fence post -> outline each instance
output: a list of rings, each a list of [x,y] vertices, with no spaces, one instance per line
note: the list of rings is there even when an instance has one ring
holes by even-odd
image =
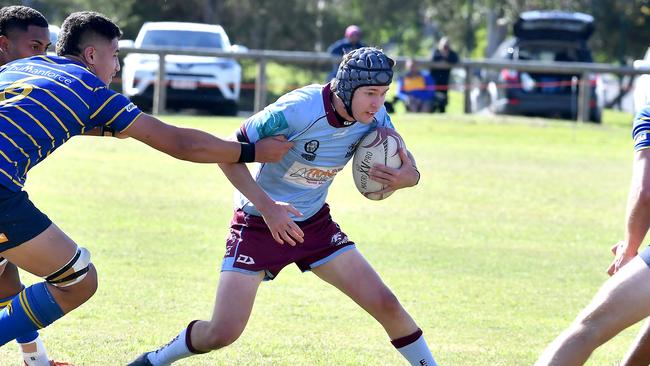
[[[471,99],[470,95],[471,91],[473,75],[473,68],[469,66],[465,66],[465,75],[466,73],[464,84],[464,114],[472,114],[471,105]]]
[[[266,106],[266,92],[267,88],[266,81],[266,60],[264,57],[259,60],[257,74],[255,84],[255,91],[254,112],[256,113],[261,110]]]
[[[590,107],[589,107],[591,96],[589,73],[585,71],[582,73],[579,85],[578,100],[577,122],[585,122],[589,121]]]
[[[153,109],[152,111],[154,115],[159,115],[164,113],[166,105],[166,82],[165,59],[165,53],[159,53],[159,60],[158,69],[157,80],[154,86],[153,105]]]

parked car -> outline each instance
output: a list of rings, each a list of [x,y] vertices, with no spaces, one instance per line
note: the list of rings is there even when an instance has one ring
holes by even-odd
[[[241,81],[241,67],[234,59],[202,56],[169,55],[165,57],[166,82],[166,106],[170,109],[193,108],[203,109],[229,115],[237,115]],[[171,48],[180,50],[187,49],[223,50],[234,52],[241,50],[242,46],[231,46],[228,36],[222,27],[218,25],[178,22],[147,22],[141,28],[134,43],[124,41],[120,43],[121,47],[130,46],[137,48]],[[141,108],[148,109],[152,108],[154,86],[158,69],[158,55],[130,53],[124,59],[122,71],[123,93]]]
[[[522,72],[511,69],[505,69],[498,71],[487,71],[482,81],[488,85],[483,93],[473,92],[473,103],[476,110],[487,107],[497,113],[520,115],[540,116],[569,119],[576,119],[577,115],[580,74],[564,74],[544,72]],[[583,13],[556,11],[529,11],[521,13],[513,28],[514,37],[506,40],[499,47],[492,58],[496,60],[531,61],[546,63],[563,62],[593,62],[587,42],[594,29],[592,16]],[[590,75],[589,121],[600,123],[603,105],[603,90],[598,75]]]

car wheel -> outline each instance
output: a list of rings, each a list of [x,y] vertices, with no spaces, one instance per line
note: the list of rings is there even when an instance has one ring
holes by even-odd
[[[216,108],[216,113],[223,115],[231,116],[235,116],[237,115],[239,110],[237,102],[233,101],[225,101],[225,102],[218,104]]]
[[[590,112],[589,121],[593,123],[597,123],[598,124],[602,122],[602,110],[598,109],[592,109]]]

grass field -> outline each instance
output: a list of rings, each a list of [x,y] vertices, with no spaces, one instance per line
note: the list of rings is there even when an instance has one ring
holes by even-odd
[[[603,126],[518,118],[397,114],[393,119],[417,159],[422,175],[421,183],[413,189],[401,191],[382,202],[369,201],[356,192],[348,167],[334,183],[328,199],[334,216],[421,326],[440,365],[531,365],[545,346],[573,319],[605,279],[610,257],[608,248],[623,235],[624,204],[631,170],[630,116],[608,112]],[[231,207],[232,189],[216,166],[179,162],[134,141],[77,137],[31,173],[27,188],[36,204],[81,245],[90,249],[100,277],[100,291],[86,304],[41,333],[53,357],[83,365],[123,365],[141,352],[169,341],[190,319],[210,317]],[[232,347],[177,364],[187,365],[404,365],[379,325],[350,301],[310,274],[302,274],[294,267],[287,267],[276,280],[262,285],[247,331]],[[238,119],[173,116],[167,121],[208,130],[223,136],[235,130]],[[589,365],[613,365],[622,356],[636,328],[624,333],[595,353]],[[0,365],[18,365],[18,351],[14,343],[0,349]],[[25,275],[27,284],[36,279]]]

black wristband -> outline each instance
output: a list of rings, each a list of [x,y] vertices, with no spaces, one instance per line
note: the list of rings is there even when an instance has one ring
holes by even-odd
[[[241,143],[241,151],[240,156],[238,160],[238,163],[245,163],[254,162],[255,160],[255,144],[249,143]]]

